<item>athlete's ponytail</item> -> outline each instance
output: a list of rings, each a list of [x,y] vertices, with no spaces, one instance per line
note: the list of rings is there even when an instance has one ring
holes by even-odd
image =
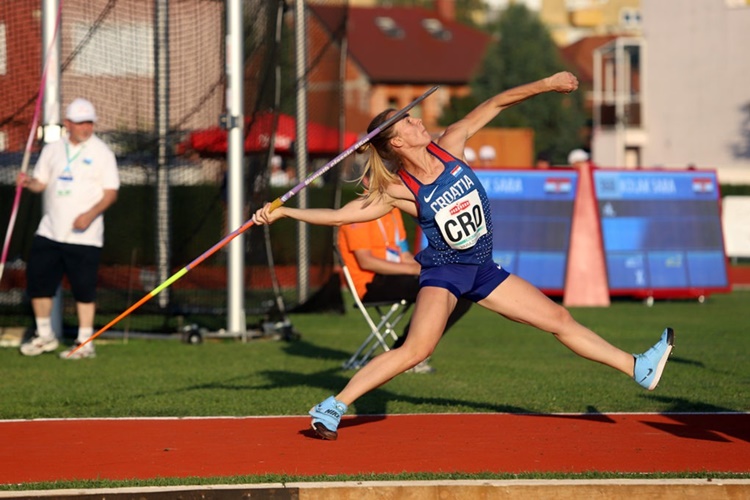
[[[358,149],[358,153],[367,153],[367,158],[363,172],[359,179],[368,189],[363,195],[369,202],[377,196],[382,196],[389,185],[396,181],[397,177],[395,171],[399,166],[400,161],[390,145],[390,139],[396,135],[392,126],[377,135],[367,144]],[[391,108],[380,113],[373,119],[368,127],[368,133],[374,130],[389,118],[389,116],[397,110]]]

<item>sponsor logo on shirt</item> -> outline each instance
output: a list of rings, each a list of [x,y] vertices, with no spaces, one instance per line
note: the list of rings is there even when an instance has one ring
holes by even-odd
[[[429,195],[424,198],[425,203],[429,203],[431,201],[432,197],[437,189],[438,189],[438,186],[436,186],[430,193]]]

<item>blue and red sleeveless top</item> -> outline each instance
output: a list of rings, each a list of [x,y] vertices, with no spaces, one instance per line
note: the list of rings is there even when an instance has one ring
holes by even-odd
[[[488,197],[482,185],[470,167],[434,143],[430,143],[427,150],[444,164],[444,171],[431,183],[425,185],[403,169],[398,169],[398,174],[404,183],[416,198],[418,214],[417,221],[428,241],[428,246],[417,254],[416,259],[422,267],[432,267],[448,264],[469,264],[478,265],[492,260],[492,224]]]

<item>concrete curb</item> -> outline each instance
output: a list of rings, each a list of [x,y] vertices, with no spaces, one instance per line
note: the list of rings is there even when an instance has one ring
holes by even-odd
[[[412,500],[431,499],[447,500],[463,498],[532,500],[536,499],[569,500],[584,498],[598,498],[631,500],[635,498],[658,498],[662,500],[682,500],[686,498],[700,498],[704,500],[730,500],[750,497],[750,479],[609,479],[605,480],[501,480],[371,481],[296,483],[275,483],[240,485],[210,485],[159,487],[10,491],[0,492],[0,499],[54,498],[59,499],[71,499],[102,498],[119,500],[134,499],[151,500],[177,498],[185,500],[202,499],[228,500],[233,499],[246,499],[353,500],[408,498]]]

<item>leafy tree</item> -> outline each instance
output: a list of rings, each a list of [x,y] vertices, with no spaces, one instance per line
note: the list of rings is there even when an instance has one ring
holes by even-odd
[[[294,96],[296,91],[294,28],[293,23],[287,22],[293,15],[291,11],[285,7],[284,0],[268,0],[252,4],[244,13],[244,48],[246,72],[245,85],[247,91],[245,97],[245,114],[249,116],[258,111],[273,109],[276,91],[276,64],[280,67],[279,83],[281,96]],[[295,99],[282,99],[279,111],[283,113],[294,114],[296,104]],[[286,20],[281,23],[281,38],[277,44],[276,40],[277,18],[280,6]]]
[[[490,43],[484,58],[481,69],[471,84],[472,92],[469,97],[453,100],[441,119],[441,124],[446,125],[461,117],[476,105],[506,89],[537,80],[566,69],[558,50],[545,27],[536,14],[529,10],[523,5],[513,4],[507,8],[496,22],[488,28],[496,41]],[[583,104],[583,95],[581,90],[567,95],[552,93],[540,95],[502,112],[489,126],[500,127],[529,127],[535,131],[535,150],[551,152],[553,163],[566,163],[568,151],[581,146],[580,132],[586,120]]]

